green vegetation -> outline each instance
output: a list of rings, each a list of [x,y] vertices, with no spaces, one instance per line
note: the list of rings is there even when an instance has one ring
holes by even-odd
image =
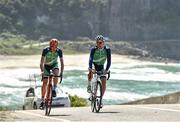
[[[65,53],[68,54],[76,54],[89,53],[90,48],[94,46],[95,45],[94,41],[90,40],[91,41],[85,41],[87,40],[81,41],[83,40],[79,41],[78,40],[76,41],[67,41],[63,42],[62,46]]]
[[[70,96],[71,106],[72,107],[81,107],[89,105],[88,104],[86,100],[86,99],[81,98],[76,95],[72,96]]]
[[[25,55],[36,54],[40,52],[40,49],[37,47],[31,46],[34,42],[31,40],[26,40],[25,36],[21,35],[16,35],[9,33],[1,33],[0,36],[0,54],[7,55]],[[26,46],[29,45],[29,46],[25,48],[24,46],[26,45]]]
[[[15,35],[11,33],[4,33],[0,34],[0,55],[30,55],[41,54],[42,49],[50,45],[48,41],[46,42],[41,43],[39,40],[30,40],[26,39],[26,36],[22,35]],[[95,41],[87,38],[77,38],[77,39],[72,41],[68,40],[61,40],[59,46],[63,51],[65,55],[68,54],[78,54],[89,53],[91,48],[95,46]],[[138,49],[133,47],[130,43],[121,41],[117,42],[118,41],[112,41],[112,40],[106,42],[107,46],[111,47],[113,53],[125,55],[142,55],[142,50],[138,50]]]
[[[5,111],[10,110],[6,107],[1,107],[0,105],[0,111]]]
[[[37,52],[40,52],[38,48],[29,48],[23,49],[25,48],[19,49],[9,49],[5,48],[7,49],[1,50],[0,48],[1,54],[14,55],[28,55],[37,54]]]
[[[3,55],[28,55],[41,54],[42,49],[48,46],[49,42],[45,43],[46,44],[42,44],[38,41],[25,39],[27,38],[23,35],[15,35],[11,33],[7,32],[8,33],[1,33],[0,36],[0,54]],[[88,46],[93,45],[93,42],[91,41],[86,42],[82,40],[78,41],[60,41],[60,48],[62,48],[64,53],[67,54],[74,54],[87,53],[89,51]]]
[[[77,36],[94,38],[96,34],[100,33],[113,39],[133,40],[172,39],[178,39],[180,30],[180,17],[179,15],[180,1],[166,0],[150,0],[143,2],[146,0],[139,0],[135,1],[127,0],[116,0],[118,1],[110,0],[0,0],[0,33],[6,32],[10,32],[16,34],[22,34],[26,35],[30,39],[37,40],[41,38],[57,37],[63,39],[73,39],[79,37]]]
[[[1,28],[0,33],[5,32],[10,32],[16,34],[23,34],[27,36],[28,38],[33,39],[38,39],[42,37],[42,36],[51,37],[59,37],[59,34],[62,39],[66,38],[71,38],[79,35],[84,36],[88,36],[89,34],[89,28],[87,28],[87,22],[85,18],[87,13],[85,15],[85,12],[94,7],[101,1],[99,0],[1,0],[0,3],[0,26]],[[81,30],[76,28],[81,27]]]

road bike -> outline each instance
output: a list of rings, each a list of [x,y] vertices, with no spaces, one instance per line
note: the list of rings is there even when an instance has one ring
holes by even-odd
[[[108,76],[107,78],[105,73],[104,75],[104,71],[96,71],[94,74],[94,78],[91,83],[91,98],[90,96],[91,102],[91,108],[92,112],[94,112],[98,113],[100,111],[102,103],[102,88],[101,77],[106,77],[107,79],[108,80],[110,76],[110,71],[106,74],[108,74]]]
[[[45,106],[44,104],[45,110],[45,115],[48,116],[49,116],[50,112],[51,112],[51,108],[53,96],[52,94],[53,86],[53,81],[54,77],[60,77],[60,84],[62,81],[62,77],[61,76],[57,76],[52,73],[52,72],[51,70],[50,75],[44,75],[43,78],[46,78],[44,77],[48,78],[48,81],[46,89],[45,100]]]

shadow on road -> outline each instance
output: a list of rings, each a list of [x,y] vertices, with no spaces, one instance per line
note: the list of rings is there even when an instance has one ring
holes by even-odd
[[[53,117],[54,116],[72,116],[69,114],[70,115],[66,114],[63,114],[59,115],[53,114],[55,115],[48,115]]]
[[[103,113],[102,114],[104,113],[113,114],[121,113],[119,112],[99,112],[99,114]]]

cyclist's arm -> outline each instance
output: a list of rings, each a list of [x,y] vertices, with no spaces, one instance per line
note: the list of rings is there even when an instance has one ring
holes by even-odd
[[[63,57],[60,58],[61,68],[61,73],[63,73],[64,69],[64,62]]]
[[[89,68],[87,69],[92,69],[93,59],[94,54],[95,50],[96,49],[92,48],[90,53],[89,62]]]
[[[111,48],[107,49],[107,60],[106,71],[108,71],[111,65],[111,49],[109,49]]]
[[[44,65],[45,57],[43,56],[41,56],[40,65],[41,72],[45,72],[43,71],[44,69]]]
[[[40,62],[40,66],[41,72],[45,72],[43,71],[44,69],[45,57],[48,51],[48,48],[44,48],[46,49],[43,49]]]
[[[62,50],[58,48],[58,53],[61,65],[61,75],[63,73],[64,69],[64,64],[63,55],[63,51]]]

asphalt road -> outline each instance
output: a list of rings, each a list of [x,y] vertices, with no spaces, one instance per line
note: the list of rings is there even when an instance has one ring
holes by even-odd
[[[97,122],[112,122],[117,121],[115,122],[124,121],[150,121],[148,122],[157,121],[165,121],[169,122],[176,121],[180,121],[180,104],[155,104],[153,105],[118,105],[104,106],[100,112],[101,113],[92,113],[90,107],[67,108],[52,108],[52,110],[50,116],[45,116],[43,110],[36,110],[14,111],[9,113],[9,117],[5,119],[7,120],[5,121],[19,121],[24,122],[22,121],[31,122],[35,122],[39,121],[48,122],[55,121],[62,122],[81,121],[92,122],[90,121]]]

